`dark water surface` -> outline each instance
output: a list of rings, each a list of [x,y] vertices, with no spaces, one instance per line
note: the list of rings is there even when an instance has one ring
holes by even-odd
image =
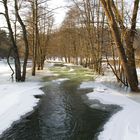
[[[87,90],[78,90],[78,84],[75,82],[70,80],[60,83],[52,82],[48,82],[44,88],[42,89],[45,93],[45,94],[42,98],[40,103],[38,107],[32,114],[27,117],[23,119],[18,123],[14,125],[11,129],[6,132],[0,140],[96,140],[99,133],[102,129],[103,124],[104,124],[113,112],[114,111],[103,111],[91,108],[83,102],[81,96],[87,92],[89,91]]]

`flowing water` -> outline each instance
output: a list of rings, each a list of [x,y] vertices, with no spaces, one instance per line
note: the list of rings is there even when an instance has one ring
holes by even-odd
[[[45,95],[42,97],[40,102],[38,106],[32,114],[27,117],[23,118],[20,122],[15,124],[11,129],[4,133],[4,134],[0,140],[96,140],[99,133],[101,131],[104,124],[108,119],[114,111],[113,107],[112,110],[104,111],[99,110],[90,108],[87,104],[85,104],[82,98],[82,96],[86,93],[90,91],[90,89],[83,90],[79,90],[78,87],[78,83],[72,80],[68,80],[61,83],[53,82],[47,82],[46,86],[41,89],[44,91]]]

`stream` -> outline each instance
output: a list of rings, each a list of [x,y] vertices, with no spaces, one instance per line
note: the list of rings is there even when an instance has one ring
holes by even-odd
[[[17,123],[13,125],[11,129],[10,129],[4,133],[0,140],[97,140],[97,137],[99,133],[103,130],[103,126],[105,123],[107,121],[114,111],[114,109],[106,111],[102,111],[98,109],[94,109],[89,107],[83,100],[82,96],[91,91],[91,89],[79,89],[79,84],[76,82],[72,80],[66,80],[68,81],[58,82],[51,82],[53,81],[46,82],[46,84],[42,89],[45,93],[41,98],[40,102],[38,106],[32,114],[22,119]]]

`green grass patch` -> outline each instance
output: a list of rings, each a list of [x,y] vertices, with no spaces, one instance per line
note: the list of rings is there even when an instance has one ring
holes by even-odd
[[[58,79],[57,76],[52,76],[54,75],[50,76],[46,76],[42,78],[44,79],[41,80],[46,81],[50,81]]]
[[[55,80],[55,79],[62,78],[69,78],[69,79],[74,81],[77,82],[87,81],[94,80],[94,72],[92,70],[78,66],[77,67],[75,66],[76,67],[66,66],[62,67],[56,66],[54,66],[48,69],[54,73],[54,74],[58,74],[58,76],[49,76],[42,78],[46,81]]]

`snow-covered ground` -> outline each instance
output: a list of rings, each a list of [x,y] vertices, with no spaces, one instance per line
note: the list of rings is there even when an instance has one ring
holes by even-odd
[[[129,93],[129,90],[121,90],[118,88],[114,88],[117,86],[111,87],[111,83],[116,79],[112,76],[112,74],[108,72],[105,76],[99,77],[95,80],[97,81],[83,82],[80,86],[80,88],[93,88],[93,92],[87,94],[88,99],[90,100],[99,100],[101,103],[106,104],[110,104],[117,105],[122,107],[122,110],[121,110],[114,114],[104,126],[104,130],[100,133],[99,137],[99,140],[139,140],[140,138],[140,95],[136,94],[136,95]],[[39,95],[44,93],[39,89],[42,85],[41,81],[39,80],[45,75],[51,75],[53,74],[46,69],[43,70],[38,72],[36,77],[29,76],[32,75],[28,73],[27,80],[25,83],[12,83],[10,79],[10,75],[11,73],[9,68],[6,63],[0,62],[0,76],[1,74],[0,83],[0,123],[0,134],[1,134],[12,125],[12,123],[18,120],[27,113],[28,113],[34,110],[33,109],[37,104],[39,100],[39,99],[35,98],[34,95]],[[93,104],[91,104],[91,107],[101,109],[99,104],[93,102]],[[58,79],[60,80],[55,80],[52,82],[60,82],[66,80],[70,80],[68,79]],[[139,75],[140,74],[140,70],[138,70]]]
[[[80,86],[80,88],[93,88],[93,92],[87,94],[88,99],[93,101],[93,104],[91,104],[92,109],[93,108],[97,108],[97,105],[99,110],[100,109],[102,109],[102,105],[100,108],[101,103],[104,104],[117,105],[121,107],[122,107],[122,109],[113,115],[109,120],[104,126],[104,130],[99,134],[98,139],[101,140],[140,140],[140,95],[132,93],[131,94],[129,90],[120,90],[117,86],[111,87],[111,83],[108,82],[113,82],[115,78],[114,77],[111,73],[109,73],[109,72],[104,75],[106,76],[99,77],[95,80],[97,81],[83,82]],[[97,101],[97,100],[101,102],[98,104]],[[95,99],[96,102],[94,102]]]
[[[42,87],[41,78],[42,77],[45,75],[51,75],[51,73],[46,69],[43,71],[37,72],[37,76],[33,77],[29,75],[31,75],[30,72],[28,72],[27,81],[22,83],[17,83],[13,82],[12,83],[10,78],[11,72],[9,67],[5,62],[1,61],[0,62],[0,77],[1,75],[0,82],[0,135],[7,129],[12,125],[12,123],[18,120],[23,116],[28,113],[32,111],[37,104],[39,100],[33,96],[43,94],[42,90],[39,88]]]
[[[28,82],[26,83],[13,83],[1,84],[0,87],[0,134],[2,134],[2,132],[11,126],[13,122],[19,120],[21,116],[22,116],[27,113],[28,113],[33,110],[33,109],[37,104],[39,100],[40,99],[37,99],[33,96],[36,95],[43,94],[41,90],[40,89],[39,90],[40,86],[38,83]]]

